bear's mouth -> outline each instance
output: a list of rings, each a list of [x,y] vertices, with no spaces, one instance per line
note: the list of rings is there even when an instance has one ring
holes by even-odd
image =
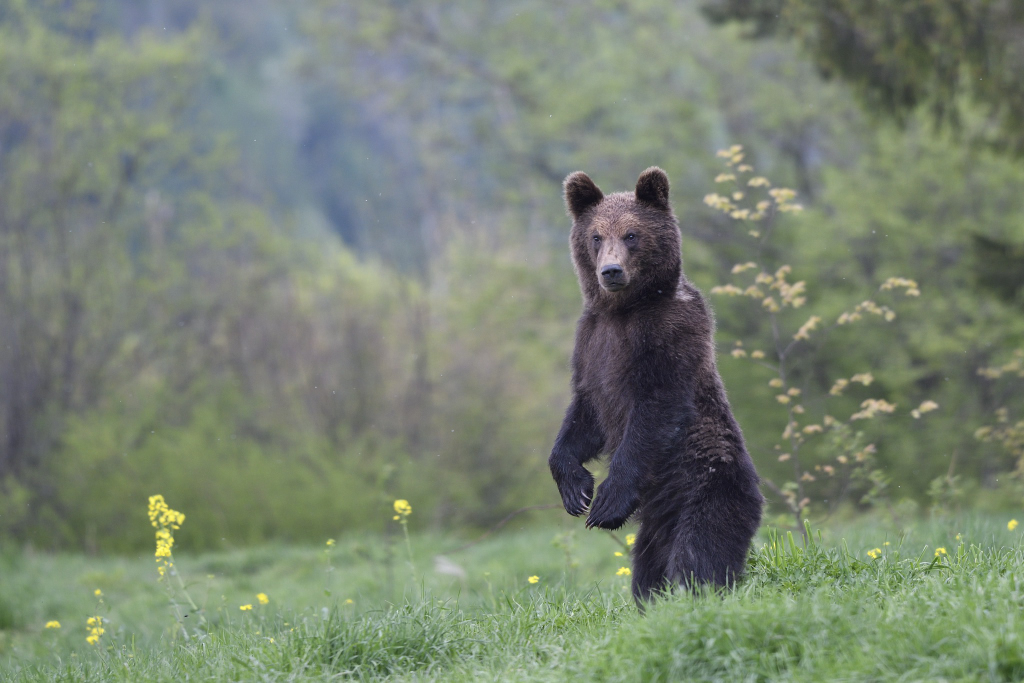
[[[616,292],[620,291],[626,287],[626,283],[618,281],[611,282],[601,282],[601,286],[607,291],[612,292]]]

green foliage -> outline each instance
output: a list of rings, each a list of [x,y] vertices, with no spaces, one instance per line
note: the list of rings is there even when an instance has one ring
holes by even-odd
[[[1024,9],[1018,3],[995,0],[901,0],[897,2],[819,2],[815,0],[711,0],[705,4],[705,13],[718,23],[737,20],[752,23],[754,37],[783,33],[800,42],[825,77],[839,77],[851,84],[871,110],[905,122],[917,108],[928,111],[940,128],[964,129],[1002,153],[1024,155],[1024,56],[1019,49],[1019,36],[1024,23]]]
[[[534,0],[404,3],[301,3],[177,0],[152,6],[126,0],[31,2],[0,2],[0,481],[0,537],[14,544],[124,551],[149,545],[147,534],[128,525],[137,502],[158,491],[195,512],[180,542],[193,549],[326,537],[357,526],[380,528],[391,500],[403,496],[417,507],[411,529],[488,525],[521,507],[554,500],[545,460],[568,394],[568,360],[579,295],[565,245],[568,228],[558,190],[563,174],[583,167],[609,187],[625,187],[650,163],[670,170],[688,275],[706,291],[727,279],[750,241],[724,214],[704,206],[717,148],[740,140],[757,171],[797,191],[807,211],[763,249],[765,267],[792,263],[817,315],[832,321],[892,275],[916,280],[923,295],[884,335],[880,322],[832,329],[787,376],[806,396],[827,394],[834,381],[873,369],[871,395],[858,385],[834,400],[837,415],[854,413],[865,398],[885,399],[902,415],[928,397],[941,406],[934,419],[872,424],[849,453],[855,432],[812,453],[814,465],[878,447],[844,498],[857,508],[874,499],[926,501],[933,480],[953,476],[966,504],[1015,505],[1019,494],[1002,486],[1016,462],[998,443],[973,439],[1000,406],[1016,417],[1020,396],[976,374],[1024,342],[1012,245],[1022,243],[1021,167],[935,136],[913,117],[904,130],[870,129],[842,85],[821,83],[791,45],[743,40],[739,28],[712,29],[695,3],[569,3],[554,10]],[[769,369],[723,355],[720,369],[761,473],[782,485],[794,477],[775,449],[787,408],[775,402]],[[720,348],[771,336],[764,318],[716,300]],[[797,330],[807,318],[786,310],[781,323]]]

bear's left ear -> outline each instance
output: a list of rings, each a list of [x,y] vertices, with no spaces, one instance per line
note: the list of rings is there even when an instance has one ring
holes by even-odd
[[[640,175],[636,185],[635,194],[638,201],[663,210],[669,210],[669,180],[666,173],[660,167],[652,166],[647,169]]]

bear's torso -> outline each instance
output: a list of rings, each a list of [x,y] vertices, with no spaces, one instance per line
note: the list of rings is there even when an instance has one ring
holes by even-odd
[[[573,357],[575,389],[582,395],[587,397],[595,408],[605,441],[602,451],[608,454],[615,452],[622,440],[631,411],[637,403],[659,387],[672,403],[671,418],[676,423],[670,433],[671,441],[657,445],[665,455],[682,452],[695,409],[694,397],[702,393],[699,385],[713,368],[713,351],[707,340],[711,338],[711,317],[700,293],[684,278],[675,294],[625,309],[588,308],[581,314]]]

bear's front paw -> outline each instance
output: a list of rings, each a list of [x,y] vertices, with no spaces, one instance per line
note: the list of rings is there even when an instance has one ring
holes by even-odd
[[[594,480],[592,474],[580,464],[570,468],[552,467],[552,472],[562,499],[565,510],[572,516],[578,516],[585,512],[593,497],[594,487]]]
[[[639,505],[639,498],[634,488],[617,485],[612,480],[607,480],[598,487],[596,499],[590,511],[586,524],[587,529],[596,527],[611,530],[619,529],[630,517]]]

